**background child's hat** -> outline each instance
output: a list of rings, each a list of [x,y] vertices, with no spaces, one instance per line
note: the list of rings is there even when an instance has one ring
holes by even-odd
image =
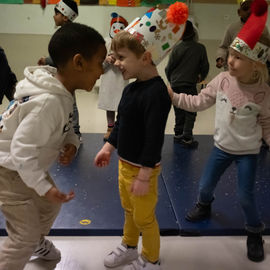
[[[60,1],[56,4],[55,9],[56,9],[65,16],[71,21],[73,21],[78,15],[78,13],[74,10],[66,3],[62,0]]]
[[[113,12],[112,14],[111,12],[111,17],[112,17],[110,25],[112,26],[112,24],[116,22],[121,23],[126,27],[128,24],[127,20],[123,17],[119,15],[115,12]]]
[[[176,2],[169,7],[168,10],[157,8],[153,8],[147,11],[141,18],[136,18],[124,29],[136,37],[144,47],[147,51],[151,52],[152,56],[152,60],[156,65],[161,62],[174,46],[181,38],[184,32],[185,28],[185,23],[188,17],[188,9],[187,5],[181,2]]]
[[[251,7],[251,14],[246,22],[230,46],[232,48],[242,54],[255,61],[259,61],[265,63],[267,59],[269,47],[259,42],[258,42],[264,30],[267,19],[267,15],[268,5],[265,0],[253,0]]]

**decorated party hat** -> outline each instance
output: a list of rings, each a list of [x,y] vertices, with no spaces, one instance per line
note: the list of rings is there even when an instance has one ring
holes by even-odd
[[[134,36],[144,47],[147,51],[151,52],[153,61],[156,65],[159,64],[172,49],[175,45],[181,38],[184,32],[185,28],[185,23],[188,18],[188,9],[187,5],[181,2],[177,2],[169,6],[168,10],[157,8],[159,7],[152,8],[145,13],[141,18],[136,18],[124,29]]]
[[[246,22],[230,46],[230,47],[251,59],[255,61],[259,61],[265,63],[267,59],[269,47],[259,42],[259,40],[264,30],[267,19],[267,15],[268,5],[265,0],[253,0],[251,7],[251,14]]]
[[[57,10],[65,16],[71,21],[74,21],[75,19],[78,15],[77,3],[75,1],[71,0],[61,0],[56,4],[55,9]],[[76,6],[76,10],[75,8]]]

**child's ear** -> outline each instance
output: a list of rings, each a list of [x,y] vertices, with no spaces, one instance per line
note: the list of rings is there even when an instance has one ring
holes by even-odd
[[[145,51],[143,55],[143,61],[148,64],[151,63],[152,63],[152,56],[150,52],[149,51]]]
[[[67,16],[63,16],[65,17],[63,19],[65,23],[69,22],[69,20]]]
[[[80,71],[82,71],[84,66],[84,59],[81,54],[75,54],[73,57],[72,62],[75,70]]]

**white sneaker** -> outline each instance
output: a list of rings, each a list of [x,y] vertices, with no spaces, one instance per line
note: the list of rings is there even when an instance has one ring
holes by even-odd
[[[162,270],[159,262],[155,264],[149,262],[142,259],[141,255],[137,260],[135,260],[130,264],[124,267],[123,270]]]
[[[116,267],[125,264],[127,264],[138,258],[138,253],[137,248],[127,248],[124,244],[120,244],[115,250],[108,254],[104,260],[104,265],[107,267]]]
[[[61,258],[61,254],[60,252],[54,245],[50,240],[43,238],[40,242],[38,246],[32,256],[35,256],[42,259],[47,260],[58,260]]]

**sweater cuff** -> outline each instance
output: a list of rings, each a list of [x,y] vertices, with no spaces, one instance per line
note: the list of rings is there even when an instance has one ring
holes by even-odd
[[[34,188],[34,189],[38,194],[39,196],[43,196],[54,186],[46,180],[44,179],[45,180],[41,181],[38,183],[37,184]]]
[[[177,107],[178,107],[179,98],[180,94],[174,93],[173,92],[172,104]]]

